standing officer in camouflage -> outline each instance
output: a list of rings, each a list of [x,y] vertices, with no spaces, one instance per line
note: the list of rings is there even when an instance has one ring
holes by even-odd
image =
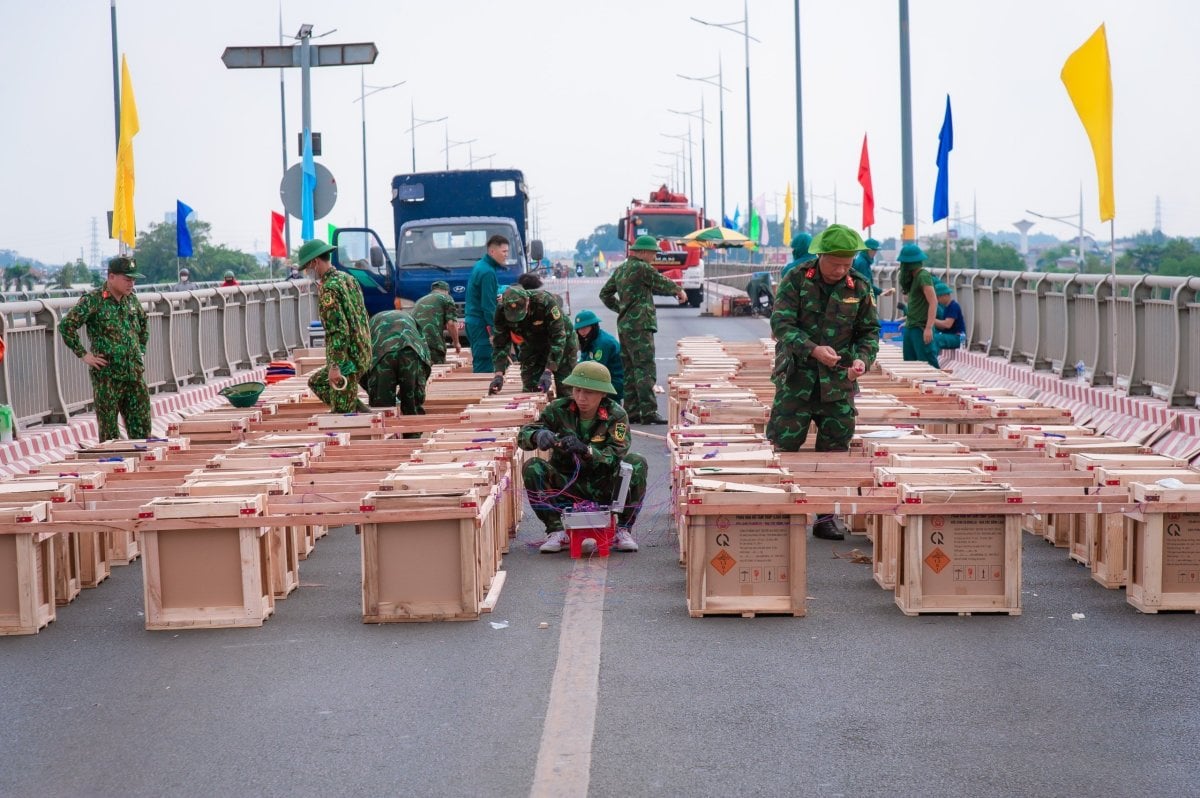
[[[461,346],[459,340],[459,327],[457,319],[457,306],[449,294],[450,287],[447,282],[438,280],[432,283],[430,292],[415,303],[412,312],[413,319],[421,330],[427,343],[431,364],[441,364],[446,362],[446,347],[443,331],[449,334],[453,342],[456,353],[461,353]]]
[[[489,394],[496,394],[503,388],[504,374],[510,362],[510,350],[513,345],[519,346],[518,362],[521,368],[522,390],[547,392],[552,384],[557,383],[559,395],[564,395],[567,389],[562,379],[570,374],[577,355],[577,347],[568,346],[568,333],[562,313],[553,296],[544,290],[530,291],[515,284],[505,289],[493,320],[492,355],[495,375],[489,387]]]
[[[141,277],[132,258],[119,256],[109,260],[106,284],[84,295],[61,320],[58,330],[64,345],[87,364],[92,385],[100,441],[120,438],[119,415],[123,420],[130,439],[144,439],[151,435],[150,399],[144,377],[144,358],[149,336],[146,314],[134,293],[135,280]],[[77,333],[80,327],[86,328],[92,352],[86,352]]]
[[[631,423],[666,424],[658,414],[657,400],[653,390],[656,379],[654,333],[658,330],[653,295],[675,296],[681,304],[687,302],[687,293],[656,270],[652,264],[659,247],[653,235],[638,236],[630,250],[630,257],[619,265],[602,288],[599,295],[604,305],[618,314],[617,326],[626,381],[625,403]]]
[[[816,451],[847,451],[854,431],[856,380],[868,369],[877,354],[879,325],[870,282],[850,272],[855,254],[865,248],[859,233],[835,223],[813,238],[810,251],[819,255],[815,264],[795,267],[781,283],[771,321],[772,331],[776,341],[776,359],[772,380],[777,387],[766,435],[779,451],[798,451],[807,438],[810,422],[817,423]],[[820,516],[813,528],[814,536],[829,539],[842,539],[845,527],[833,516]]]
[[[357,399],[359,381],[371,362],[371,343],[366,310],[360,286],[353,278],[332,265],[329,254],[336,247],[319,240],[308,240],[300,247],[297,259],[302,270],[308,271],[318,284],[318,308],[325,335],[327,365],[310,376],[307,386],[335,413],[348,413],[368,409]]]
[[[372,359],[370,368],[360,378],[361,385],[367,392],[371,407],[395,407],[398,403],[402,415],[425,415],[424,404],[426,396],[426,385],[431,371],[430,354],[425,338],[413,317],[406,313],[392,310],[379,313],[372,317],[370,322]],[[405,433],[404,437],[421,437],[418,433]]]
[[[547,540],[539,547],[542,553],[558,553],[568,542],[560,513],[581,501],[609,506],[616,497],[620,484],[620,465],[626,461],[633,468],[624,510],[618,516],[614,548],[619,551],[637,552],[638,546],[631,533],[647,488],[647,460],[640,455],[631,452],[628,420],[623,408],[610,398],[614,391],[606,368],[597,362],[583,362],[575,367],[565,381],[571,389],[571,396],[556,399],[544,408],[537,421],[522,427],[518,436],[518,445],[525,450],[551,451],[549,460],[530,457],[523,467],[523,480],[533,511],[546,526]]]

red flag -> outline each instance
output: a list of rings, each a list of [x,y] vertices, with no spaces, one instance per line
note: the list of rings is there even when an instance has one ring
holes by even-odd
[[[874,201],[872,181],[868,153],[867,135],[865,133],[863,142],[858,171],[858,180],[863,190],[862,213],[862,228],[866,229],[872,227],[875,219],[874,212]]]
[[[285,221],[285,216],[276,212],[271,212],[271,232],[270,257],[282,258],[287,259],[288,253],[283,232]]]

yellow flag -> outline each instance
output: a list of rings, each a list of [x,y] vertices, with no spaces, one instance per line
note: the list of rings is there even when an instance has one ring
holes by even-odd
[[[783,224],[782,240],[785,247],[790,246],[792,237],[792,229],[791,231],[793,204],[791,185],[789,181],[785,197],[785,210]]]
[[[136,226],[133,201],[135,185],[133,138],[139,131],[139,122],[130,75],[124,54],[122,55],[120,127],[116,166],[112,230],[112,235],[132,248],[135,244]]]
[[[1112,138],[1113,102],[1110,64],[1106,38],[1105,26],[1101,24],[1094,34],[1078,49],[1069,56],[1061,72],[1061,77],[1092,146],[1098,177],[1100,219],[1105,222],[1115,217]]]

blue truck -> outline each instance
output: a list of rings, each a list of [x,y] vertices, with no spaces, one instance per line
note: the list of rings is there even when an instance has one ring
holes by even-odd
[[[444,171],[398,175],[392,179],[392,199],[395,239],[391,253],[374,231],[368,228],[338,228],[334,235],[333,264],[356,278],[362,288],[367,309],[371,315],[384,310],[411,308],[415,301],[428,293],[432,282],[444,279],[451,287],[451,295],[461,308],[465,300],[467,279],[474,264],[485,252],[487,239],[498,233],[510,241],[510,261],[497,275],[500,286],[511,284],[543,256],[541,241],[527,241],[528,191],[522,171],[509,169]]]

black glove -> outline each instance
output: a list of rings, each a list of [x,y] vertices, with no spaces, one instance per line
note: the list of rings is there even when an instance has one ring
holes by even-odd
[[[502,389],[504,383],[504,379],[503,375],[496,375],[489,385],[488,394],[493,395],[499,393]]]
[[[537,386],[537,390],[543,393],[547,393],[553,383],[553,374],[550,370],[546,370],[539,381]]]
[[[542,429],[533,434],[533,442],[537,449],[544,451],[549,450],[554,447],[558,440],[556,434],[547,429]]]
[[[572,434],[568,434],[560,438],[558,444],[560,449],[565,452],[586,459],[590,458],[590,447],[578,437]]]

